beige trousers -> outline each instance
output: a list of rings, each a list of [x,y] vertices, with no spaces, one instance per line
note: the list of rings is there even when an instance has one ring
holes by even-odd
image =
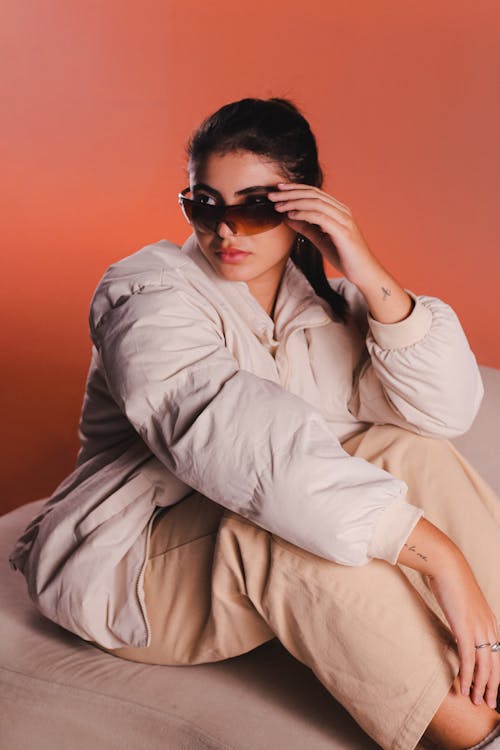
[[[362,728],[385,750],[411,750],[415,747],[451,687],[459,665],[455,642],[444,616],[421,573],[376,559],[361,567],[341,566],[298,548],[196,493],[156,517],[144,579],[146,607],[153,630],[150,648],[119,648],[108,651],[118,656],[147,664],[186,665],[215,661],[242,654],[276,636],[292,655],[311,668],[330,693],[346,708]],[[366,459],[405,480],[409,487],[408,502],[423,508],[427,518],[449,535],[464,552],[489,602],[500,620],[500,501],[489,486],[447,440],[423,437],[393,426],[373,426],[342,444],[347,452]]]

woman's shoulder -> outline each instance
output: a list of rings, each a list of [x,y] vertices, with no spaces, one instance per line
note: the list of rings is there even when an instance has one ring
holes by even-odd
[[[200,272],[197,267],[179,245],[165,239],[149,244],[109,265],[101,277],[94,291],[90,304],[90,314],[91,326],[98,327],[100,321],[109,310],[119,307],[134,295],[146,295],[150,292],[174,290],[178,289],[194,293],[196,277]]]
[[[140,283],[147,284],[161,284],[168,272],[189,263],[189,259],[177,244],[165,239],[149,244],[130,254],[119,259],[108,266],[104,272],[98,284],[97,289],[114,284],[130,282],[135,287]]]

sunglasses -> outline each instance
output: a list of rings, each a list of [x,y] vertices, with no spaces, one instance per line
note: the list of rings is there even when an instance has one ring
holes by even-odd
[[[199,232],[215,232],[221,222],[227,223],[234,235],[251,235],[266,231],[279,225],[283,220],[283,215],[275,210],[274,203],[266,198],[264,202],[247,203],[232,205],[217,205],[204,203],[185,197],[190,190],[187,186],[178,196],[178,200],[187,221]],[[262,202],[262,195],[258,199]]]

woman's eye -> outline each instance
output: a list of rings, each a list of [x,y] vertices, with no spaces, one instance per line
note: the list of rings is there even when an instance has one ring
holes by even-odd
[[[198,195],[194,195],[193,199],[197,202],[211,205],[208,203],[211,199],[211,197],[203,194],[196,194]]]
[[[260,196],[256,196],[246,202],[250,205],[259,204],[264,204],[269,202],[269,199],[264,195]]]

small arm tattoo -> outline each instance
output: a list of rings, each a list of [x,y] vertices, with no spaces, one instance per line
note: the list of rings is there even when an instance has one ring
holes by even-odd
[[[419,557],[423,560],[427,562],[429,558],[425,555],[421,553],[416,550],[416,546],[414,545],[409,546],[409,545],[405,543],[404,546],[408,551],[413,552]]]
[[[389,288],[381,287],[383,294],[383,298],[384,302],[385,300],[388,296],[391,296],[391,291]]]

